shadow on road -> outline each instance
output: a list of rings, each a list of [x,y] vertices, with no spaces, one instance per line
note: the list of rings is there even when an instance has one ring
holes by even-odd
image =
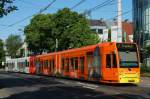
[[[84,88],[81,86],[75,86],[69,85],[59,82],[55,81],[55,78],[53,77],[48,77],[48,79],[44,79],[44,77],[40,76],[24,75],[17,77],[17,73],[10,73],[10,75],[9,76],[8,72],[6,76],[5,73],[0,73],[1,78],[0,79],[0,89],[5,88],[22,87],[26,87],[33,88],[33,86],[38,85],[46,85],[44,86],[45,87],[41,86],[35,90],[28,90],[22,91],[16,90],[14,91],[18,91],[18,92],[11,94],[7,97],[3,97],[3,99],[147,99],[139,95],[132,95],[135,93],[127,94],[107,95],[105,93],[98,91],[86,88]],[[109,90],[108,88],[108,92],[109,94]],[[93,83],[92,81],[91,83]]]
[[[23,76],[25,77],[20,78],[22,77],[17,77],[17,75],[14,75],[14,72],[13,75],[10,73],[9,74],[7,72],[7,76],[8,75],[10,74],[12,76],[6,77],[5,78],[6,75],[2,75],[2,76],[0,79],[0,89],[4,88],[19,87],[25,87],[25,86],[29,87],[35,85],[33,86],[38,85],[46,85],[57,84],[61,84],[61,82],[57,82],[52,79],[56,79],[54,78],[44,79],[40,77],[37,77],[37,78],[33,76],[29,77]],[[6,73],[0,73],[0,75],[1,77],[1,74],[5,74]],[[52,81],[49,81],[50,80]]]
[[[17,94],[12,95],[8,97],[2,99],[145,99],[144,97],[137,95],[124,94],[112,95],[107,95],[103,93],[94,91],[92,90],[82,88],[76,87],[78,88],[72,87],[68,87],[59,86],[55,87],[41,88],[40,90],[31,92],[25,92]]]

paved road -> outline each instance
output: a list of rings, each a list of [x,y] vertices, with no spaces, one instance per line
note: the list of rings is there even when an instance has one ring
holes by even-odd
[[[97,84],[86,82],[76,81],[64,79],[57,79],[59,78],[41,76],[31,75],[15,73],[9,73],[0,71],[0,98],[5,99],[150,99],[150,78],[142,78],[142,82],[138,86],[130,85],[118,85],[120,86],[112,85]]]

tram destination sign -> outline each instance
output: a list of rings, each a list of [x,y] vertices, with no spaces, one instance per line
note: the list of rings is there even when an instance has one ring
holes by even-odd
[[[136,50],[136,45],[134,44],[127,44],[121,43],[117,43],[117,46],[118,50]]]

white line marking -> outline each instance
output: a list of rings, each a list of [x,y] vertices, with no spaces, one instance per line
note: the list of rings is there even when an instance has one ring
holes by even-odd
[[[96,88],[88,86],[82,86],[85,88],[92,89],[96,89]]]

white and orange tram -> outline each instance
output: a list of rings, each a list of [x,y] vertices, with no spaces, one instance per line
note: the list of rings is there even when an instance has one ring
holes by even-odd
[[[8,71],[16,72],[29,73],[29,57],[22,57],[24,58],[20,58],[10,59],[6,60],[5,70]]]
[[[39,55],[32,56],[24,58],[19,58],[6,61],[6,70],[8,71],[21,72],[33,74],[38,74],[50,76],[54,76],[65,77],[75,79],[91,81],[95,81],[109,83],[127,83],[138,84],[140,81],[140,64],[139,51],[137,45],[134,43],[124,43],[108,42],[104,42],[106,43],[102,43],[79,48],[71,49],[63,51],[50,53]]]

